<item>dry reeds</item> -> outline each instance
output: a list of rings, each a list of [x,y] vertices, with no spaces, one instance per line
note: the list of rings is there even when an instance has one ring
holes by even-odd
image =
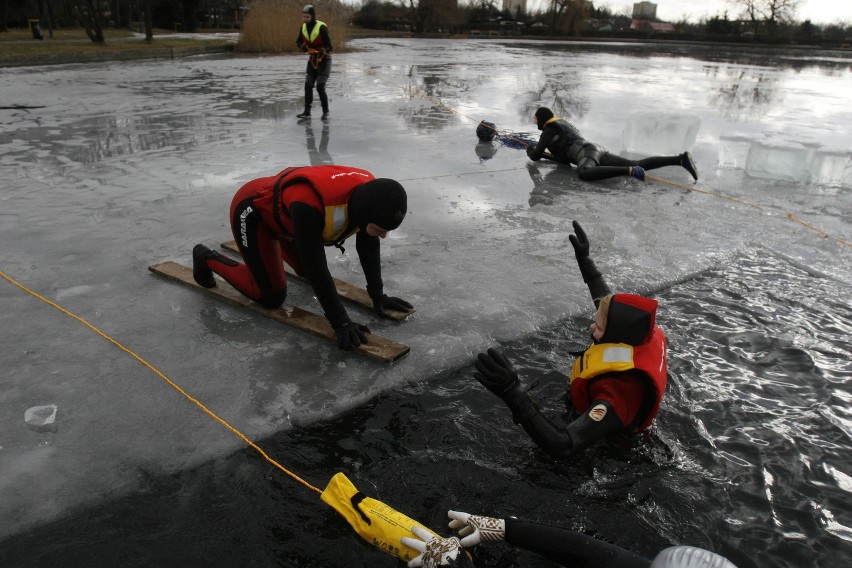
[[[244,19],[242,29],[237,47],[239,51],[259,53],[284,53],[297,51],[296,42],[302,23],[302,7],[312,0],[254,0]],[[314,3],[317,19],[325,23],[328,27],[334,51],[343,51],[349,40],[349,25],[352,10],[337,0],[328,0],[320,3]]]

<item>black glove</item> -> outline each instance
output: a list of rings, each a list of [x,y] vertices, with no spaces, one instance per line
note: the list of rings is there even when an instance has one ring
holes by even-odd
[[[575,251],[575,254],[580,271],[584,281],[587,284],[602,276],[592,259],[589,256],[590,246],[589,241],[583,229],[577,221],[573,221],[572,224],[577,235],[570,235],[569,239]]]
[[[582,261],[585,258],[589,258],[590,246],[587,236],[581,226],[577,221],[573,221],[572,224],[577,235],[570,235],[569,239],[575,251],[575,255],[578,261]]]
[[[372,298],[374,310],[379,316],[388,317],[384,310],[393,310],[401,312],[408,312],[413,309],[413,305],[408,302],[397,297],[391,297],[385,294],[380,295]]]
[[[332,326],[336,334],[339,349],[348,351],[353,347],[357,347],[368,342],[367,334],[371,333],[366,326],[351,321],[345,314],[343,317],[339,318],[337,322],[332,322]]]
[[[473,376],[490,391],[502,399],[513,412],[514,421],[518,423],[536,413],[537,409],[523,388],[516,371],[506,357],[496,349],[490,348],[487,353],[480,353],[475,363],[476,371]]]

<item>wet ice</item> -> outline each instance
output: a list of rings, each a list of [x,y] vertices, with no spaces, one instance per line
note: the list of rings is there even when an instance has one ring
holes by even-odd
[[[787,220],[789,211],[849,241],[850,200],[846,190],[827,191],[824,179],[849,179],[843,160],[852,146],[846,126],[852,121],[844,93],[852,92],[852,77],[845,66],[811,90],[823,63],[784,68],[754,88],[762,95],[750,99],[723,97],[748,80],[752,66],[703,54],[678,59],[681,87],[676,96],[659,89],[670,77],[669,65],[650,65],[640,76],[632,73],[636,54],[607,53],[565,52],[565,44],[487,42],[489,57],[468,57],[484,45],[481,41],[371,40],[338,57],[329,87],[333,117],[327,126],[298,124],[305,62],[297,57],[235,57],[3,70],[0,94],[7,101],[46,105],[44,109],[2,116],[0,142],[2,270],[119,339],[254,439],[335,415],[405,381],[427,381],[465,365],[483,348],[592,311],[587,289],[577,274],[568,238],[572,219],[580,220],[593,240],[595,258],[615,289],[653,293],[756,245],[780,253],[848,285],[851,262],[846,248]],[[14,418],[0,430],[0,529],[0,538],[67,513],[76,506],[138,489],[141,472],[177,472],[233,451],[242,444],[134,360],[75,321],[3,281],[0,325],[5,332],[0,391],[0,415]],[[227,211],[232,195],[243,182],[315,159],[364,167],[381,176],[399,179],[409,191],[409,217],[383,244],[385,291],[411,301],[419,311],[401,326],[351,308],[349,313],[376,332],[412,346],[412,354],[388,368],[346,353],[312,337],[257,318],[150,275],[146,266],[168,259],[189,263],[193,244],[230,241]],[[474,128],[484,118],[510,131],[530,132],[535,107],[549,105],[577,125],[586,137],[618,152],[621,146],[640,153],[677,153],[690,148],[702,173],[698,188],[757,201],[759,210],[704,194],[624,178],[585,184],[572,171],[545,161],[532,165],[522,150],[496,145],[484,153],[477,145]],[[47,401],[61,407],[62,427],[49,446],[19,418],[27,409]],[[362,284],[359,264],[349,249],[327,251],[334,275]],[[290,301],[318,311],[311,289],[293,283]],[[436,96],[465,111],[457,115],[418,95]],[[679,168],[667,168],[659,176],[681,183],[689,176]],[[810,158],[789,142],[819,139]],[[747,159],[754,144],[766,145],[759,158]],[[52,463],[50,476],[34,464]],[[33,507],[54,498],[55,507]],[[657,125],[650,115],[669,119]]]

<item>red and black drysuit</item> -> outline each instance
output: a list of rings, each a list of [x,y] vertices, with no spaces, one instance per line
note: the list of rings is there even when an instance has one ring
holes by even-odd
[[[637,160],[631,160],[609,152],[603,147],[584,139],[577,128],[563,119],[554,117],[553,113],[547,109],[541,108],[536,113],[537,126],[542,132],[537,144],[528,146],[526,150],[528,157],[535,161],[541,160],[547,150],[558,163],[577,166],[580,179],[587,181],[598,180],[620,176],[631,176],[631,167],[639,166],[645,170],[651,170],[667,166],[682,166],[686,158],[684,154],[664,157],[655,156]]]
[[[347,166],[308,166],[288,168],[274,176],[255,179],[242,186],[233,198],[230,211],[232,231],[245,264],[234,262],[221,255],[210,255],[205,261],[207,266],[250,299],[270,308],[279,307],[287,296],[287,279],[282,259],[300,275],[308,278],[329,322],[336,330],[341,322],[350,320],[340,300],[326,261],[324,246],[340,246],[347,237],[356,234],[356,248],[367,283],[367,291],[373,299],[383,296],[379,238],[370,236],[360,228],[374,219],[363,219],[365,211],[353,211],[349,205],[353,194],[361,185],[376,179],[369,171]]]
[[[573,367],[569,386],[571,406],[580,415],[564,428],[558,427],[545,416],[521,385],[511,363],[497,350],[489,349],[488,354],[480,354],[476,364],[477,371],[474,375],[484,386],[502,398],[512,411],[514,421],[520,424],[537,445],[555,459],[568,459],[598,441],[616,433],[631,433],[649,429],[658,412],[664,395],[667,377],[666,338],[655,322],[657,301],[630,294],[616,294],[612,298],[604,335],[579,356]],[[574,226],[585,245],[585,252],[575,243],[580,270],[597,308],[601,298],[612,293],[588,253],[588,242],[579,224],[575,222]],[[571,235],[572,244],[578,238]]]

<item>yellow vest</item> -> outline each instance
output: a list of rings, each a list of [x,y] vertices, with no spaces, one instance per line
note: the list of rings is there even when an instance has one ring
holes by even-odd
[[[321,27],[326,25],[323,21],[316,20],[315,24],[309,35],[307,28],[307,24],[303,22],[301,33],[302,31],[302,35],[307,41],[312,46],[319,36]]]
[[[634,349],[632,345],[619,343],[592,344],[581,356],[577,357],[573,365],[570,380],[571,384],[577,379],[587,379],[608,372],[618,372],[630,370],[635,368],[633,357]]]

